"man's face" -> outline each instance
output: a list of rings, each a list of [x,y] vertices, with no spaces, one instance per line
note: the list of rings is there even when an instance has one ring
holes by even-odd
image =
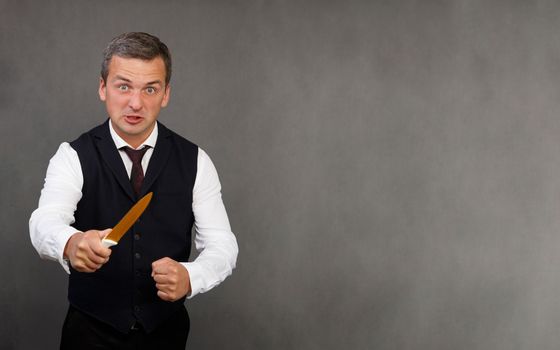
[[[165,85],[166,72],[164,63],[161,57],[157,57],[149,61],[138,59],[113,56],[109,64],[107,82],[100,78],[99,93],[100,99],[104,101],[114,129],[121,138],[134,147],[138,147],[149,135],[153,129],[161,108],[166,106],[169,99],[170,87]]]

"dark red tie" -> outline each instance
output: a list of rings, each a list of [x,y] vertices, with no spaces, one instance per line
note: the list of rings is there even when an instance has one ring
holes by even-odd
[[[123,149],[126,153],[132,162],[132,167],[130,180],[136,194],[137,195],[139,194],[142,184],[144,178],[144,174],[141,162],[143,157],[145,153],[148,149],[148,145],[139,150],[135,150],[129,147],[124,147]]]

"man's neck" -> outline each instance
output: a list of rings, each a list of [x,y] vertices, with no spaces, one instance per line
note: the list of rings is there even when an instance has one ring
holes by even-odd
[[[109,120],[111,137],[112,136],[115,143],[119,148],[127,145],[135,149],[139,148],[142,144],[147,142],[151,147],[155,147],[155,138],[157,138],[157,126],[155,122],[147,133],[144,133],[140,135],[135,135],[123,134],[119,129],[115,128],[111,120]],[[126,142],[126,145],[121,144]],[[150,138],[153,141],[149,141]]]

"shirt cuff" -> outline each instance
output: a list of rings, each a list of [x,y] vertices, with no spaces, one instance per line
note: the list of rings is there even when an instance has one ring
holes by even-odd
[[[55,239],[55,245],[57,252],[57,259],[65,271],[70,274],[69,264],[68,260],[64,259],[64,250],[68,241],[72,235],[80,231],[74,228],[69,226],[61,232],[55,236],[54,241]]]
[[[180,263],[186,268],[189,274],[191,292],[187,295],[187,299],[190,299],[201,292],[203,284],[203,274],[200,267],[196,263],[192,262],[188,262],[184,263]]]

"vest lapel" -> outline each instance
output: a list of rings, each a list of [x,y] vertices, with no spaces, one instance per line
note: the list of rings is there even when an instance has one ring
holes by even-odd
[[[109,131],[108,120],[104,124],[94,130],[94,137],[96,141],[96,145],[102,157],[114,175],[120,185],[129,197],[134,201],[136,201],[136,197],[129,179],[121,157],[113,141]]]
[[[172,145],[171,142],[171,132],[162,124],[158,122],[158,138],[146,172],[145,177],[140,190],[139,197],[143,196],[155,181],[167,162],[170,154]]]

